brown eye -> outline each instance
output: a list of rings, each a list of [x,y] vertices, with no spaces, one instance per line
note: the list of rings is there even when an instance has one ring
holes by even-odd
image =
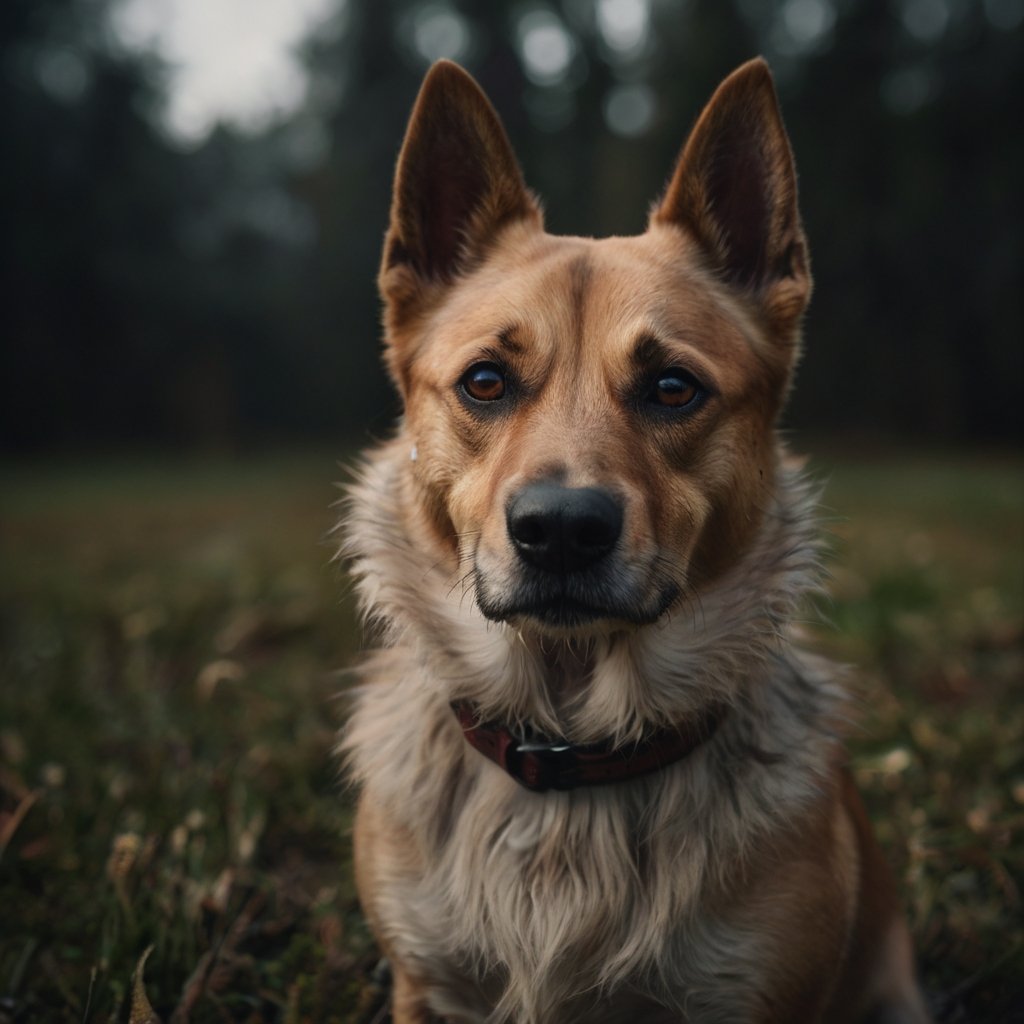
[[[499,367],[490,363],[481,363],[470,368],[463,377],[461,383],[463,389],[470,398],[482,402],[490,402],[498,400],[505,396],[506,388],[506,380],[504,374]]]
[[[697,381],[687,372],[677,369],[670,369],[661,374],[656,380],[650,399],[657,404],[665,407],[681,409],[695,404],[703,394],[703,390]]]

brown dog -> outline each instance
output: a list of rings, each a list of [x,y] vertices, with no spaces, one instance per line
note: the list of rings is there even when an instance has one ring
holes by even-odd
[[[365,613],[383,628],[385,647],[371,659],[344,746],[361,791],[356,828],[357,881],[367,917],[394,970],[394,1021],[509,1022],[925,1022],[928,1017],[913,976],[909,935],[895,906],[892,883],[843,764],[844,693],[833,669],[796,647],[788,622],[819,576],[812,493],[776,441],[775,426],[799,348],[800,320],[812,289],[791,154],[767,66],[758,59],[732,73],[703,111],[642,237],[597,239],[548,236],[494,110],[464,70],[442,61],[425,78],[401,153],[379,284],[386,304],[386,360],[406,406],[396,438],[370,455],[351,496],[346,539]]]

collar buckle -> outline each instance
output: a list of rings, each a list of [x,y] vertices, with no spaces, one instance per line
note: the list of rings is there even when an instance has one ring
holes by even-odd
[[[561,790],[574,788],[578,783],[577,777],[578,759],[572,746],[563,741],[547,743],[527,741],[514,744],[508,752],[506,770],[527,788],[538,792],[550,789]]]

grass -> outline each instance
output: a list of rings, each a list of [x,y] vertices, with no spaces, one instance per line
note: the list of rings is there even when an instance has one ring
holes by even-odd
[[[350,802],[340,784],[331,748],[345,708],[337,699],[359,640],[348,596],[325,543],[337,470],[330,456],[305,455],[233,463],[168,461],[7,466],[0,477],[0,1021],[144,1021],[149,1007],[164,1021],[353,1022],[370,1020],[382,997],[372,978],[376,958],[354,899],[348,841]],[[856,666],[863,719],[851,742],[854,768],[883,844],[902,881],[924,976],[943,1022],[1024,1020],[1024,704],[1024,466],[1010,459],[907,457],[885,462],[842,459],[827,467],[826,516],[837,539],[832,599],[820,610],[832,627],[816,626],[818,647]],[[132,1005],[133,973],[149,947],[142,991],[149,999]]]

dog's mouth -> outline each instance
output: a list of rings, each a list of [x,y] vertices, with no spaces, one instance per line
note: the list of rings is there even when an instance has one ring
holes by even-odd
[[[503,594],[492,594],[485,581],[478,572],[476,590],[478,606],[483,614],[492,621],[515,622],[525,620],[550,629],[571,630],[602,622],[617,622],[635,626],[649,625],[660,619],[676,601],[680,592],[677,584],[667,583],[655,589],[653,594],[644,598],[626,593],[607,592],[609,588],[582,586],[571,578],[541,583],[522,583]]]

